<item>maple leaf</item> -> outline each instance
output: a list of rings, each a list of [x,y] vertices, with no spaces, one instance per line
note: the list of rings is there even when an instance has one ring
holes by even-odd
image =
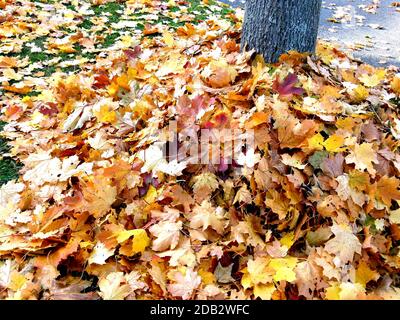
[[[296,277],[296,282],[295,282],[298,287],[299,291],[299,295],[301,295],[308,299],[311,299],[314,291],[316,287],[316,283],[318,280],[318,272],[316,268],[309,260],[298,263],[295,269]]]
[[[203,72],[203,76],[208,77],[208,81],[213,88],[221,88],[227,86],[234,81],[238,74],[234,67],[229,65],[226,61],[222,60],[220,61],[213,61],[208,65],[209,71],[206,68]]]
[[[400,96],[400,76],[395,76],[392,81],[391,83],[391,87],[394,92],[398,95]]]
[[[114,248],[110,249],[107,248],[102,242],[98,242],[93,249],[93,250],[88,260],[89,265],[90,264],[95,263],[93,264],[103,265],[107,262],[105,261],[114,254]]]
[[[287,154],[284,154],[280,157],[282,157],[282,163],[288,166],[293,167],[298,169],[303,170],[305,169],[306,165],[303,164],[303,155],[299,153],[297,153],[291,156]]]
[[[180,237],[180,232],[183,226],[182,221],[174,222],[162,221],[154,225],[149,228],[150,233],[157,238],[157,239],[152,242],[152,246],[153,250],[158,251],[163,251],[169,248],[174,249],[178,244]]]
[[[275,270],[275,273],[273,277],[273,280],[278,281],[285,281],[292,282],[296,280],[296,275],[294,271],[295,266],[296,267],[298,260],[297,258],[288,256],[284,258],[277,258],[271,259],[270,264],[269,262],[269,267]]]
[[[126,298],[132,291],[130,287],[126,282],[123,272],[111,272],[105,277],[100,279],[98,285],[100,289],[100,296],[105,300],[122,300]]]
[[[369,122],[362,125],[362,132],[367,142],[371,142],[375,140],[379,140],[380,138],[380,133],[377,127],[373,122],[369,121]]]
[[[203,200],[206,198],[219,187],[219,183],[217,178],[214,173],[206,172],[192,178],[190,182],[191,185],[196,198]]]
[[[161,253],[158,253],[157,256],[162,257],[169,257],[170,259],[168,263],[169,263],[169,265],[174,267],[179,266],[195,267],[196,265],[196,256],[191,246],[190,241],[191,240],[187,239],[183,241],[182,242],[177,249],[165,251]]]
[[[85,164],[79,165],[79,159],[76,155],[62,160],[56,157],[53,158],[48,152],[38,154],[34,153],[30,154],[25,160],[27,162],[26,171],[23,176],[23,180],[28,181],[35,185],[40,186],[46,183],[55,183],[59,181],[66,181],[73,175],[84,172],[89,173],[91,172],[91,165]]]
[[[275,126],[278,130],[278,135],[280,143],[281,148],[300,148],[305,145],[308,145],[308,139],[312,136],[314,136],[318,128],[317,123],[311,120],[305,120],[301,122],[293,118],[289,117],[282,119],[278,119]]]
[[[331,300],[359,300],[364,294],[365,296],[365,289],[362,285],[357,283],[355,284],[348,282],[346,283],[340,283],[340,286],[336,283],[332,285],[328,288],[326,290],[326,299]]]
[[[186,168],[188,162],[182,161],[178,162],[176,159],[168,163],[164,155],[163,151],[161,147],[157,145],[151,145],[147,150],[141,151],[138,155],[141,160],[145,162],[141,170],[142,173],[151,172],[155,172],[159,171],[173,176],[177,176],[182,175],[182,171]]]
[[[52,116],[58,113],[59,111],[56,104],[54,103],[46,103],[48,104],[44,104],[40,105],[38,109],[40,113],[44,114],[45,115]]]
[[[303,88],[299,88],[294,86],[298,83],[298,79],[297,75],[293,74],[289,74],[283,81],[281,84],[280,79],[278,75],[277,75],[272,87],[272,89],[278,93],[281,98],[290,99],[295,95],[301,95],[305,92]]]
[[[240,244],[240,243],[244,243],[249,244],[255,247],[265,247],[265,243],[264,241],[260,236],[254,229],[248,218],[246,221],[240,221],[236,226],[232,226],[231,229],[232,239]]]
[[[357,237],[353,233],[347,225],[339,225],[335,224],[331,227],[331,231],[336,236],[325,244],[325,250],[337,256],[340,260],[340,265],[343,265],[350,261],[353,261],[354,255],[356,253],[361,254],[361,244]]]
[[[48,260],[50,264],[56,267],[62,261],[68,258],[69,256],[78,251],[79,247],[79,243],[78,239],[72,238],[65,246],[52,253],[48,258]]]
[[[247,264],[247,267],[241,281],[242,284],[245,289],[258,284],[265,284],[272,283],[274,273],[275,273],[273,269],[269,267],[270,259],[266,258],[257,257],[256,259],[250,259]]]
[[[259,285],[255,285],[254,288],[253,293],[254,291],[254,296],[262,299],[263,300],[271,300],[273,294],[276,290],[276,288],[274,284],[257,284]]]
[[[374,87],[376,86],[385,78],[386,72],[384,69],[374,71],[371,75],[364,73],[361,77],[360,75],[359,79],[365,86],[370,87]]]
[[[196,229],[200,228],[204,231],[209,227],[210,227],[222,235],[224,232],[225,227],[224,212],[223,210],[219,210],[220,208],[214,209],[209,201],[204,200],[200,206],[194,206],[193,213],[190,218],[190,227]]]
[[[107,74],[103,73],[102,73],[95,76],[95,81],[93,85],[94,90],[95,89],[99,89],[104,88],[109,85],[110,85],[111,82]]]
[[[201,278],[198,273],[190,269],[185,269],[183,273],[179,271],[175,272],[173,276],[174,283],[168,285],[168,290],[173,296],[178,297],[182,297],[182,299],[186,300],[191,298],[194,291],[200,286],[201,282]]]
[[[361,207],[364,205],[367,200],[367,196],[364,193],[356,191],[355,189],[351,188],[350,184],[350,180],[349,176],[347,174],[336,177],[336,181],[338,182],[338,186],[336,190],[338,195],[341,199],[345,201],[351,198],[354,202],[355,203]]]
[[[336,178],[341,175],[343,174],[344,156],[340,153],[333,156],[331,155],[329,158],[325,158],[322,162],[320,167],[324,173],[334,178]]]
[[[271,195],[271,197],[266,199],[265,202],[266,206],[270,208],[274,213],[278,214],[279,218],[281,220],[285,219],[288,213],[290,202],[286,197],[279,192],[275,190],[270,190],[268,191]]]
[[[134,229],[136,230],[132,230],[132,234],[134,237],[132,241],[132,255],[138,253],[143,253],[146,247],[150,245],[150,240],[145,230],[141,229]]]
[[[345,140],[343,136],[337,135],[331,135],[324,143],[323,141],[323,145],[328,152],[337,153],[335,152],[340,152],[345,150],[345,148],[342,148],[342,144],[343,145]]]
[[[90,120],[93,116],[92,109],[86,106],[78,106],[74,111],[74,112],[69,115],[67,119],[65,119],[63,126],[63,130],[64,132],[73,131],[82,128],[86,121]]]
[[[396,177],[392,177],[390,178],[386,176],[384,176],[378,181],[377,186],[377,196],[383,203],[389,207],[391,206],[392,200],[400,200],[400,193],[399,188],[400,182]]]
[[[373,163],[377,164],[379,163],[376,152],[373,148],[373,145],[370,143],[363,143],[360,145],[356,144],[353,151],[345,159],[347,164],[355,163],[355,168],[362,171],[366,169],[373,176],[375,175],[376,171],[373,166]]]
[[[250,192],[247,187],[247,185],[243,185],[238,191],[235,196],[234,201],[233,199],[233,204],[237,203],[237,202],[241,203],[250,204],[253,202],[253,198]]]
[[[356,282],[359,283],[365,288],[368,282],[374,280],[374,281],[378,280],[380,276],[378,272],[371,269],[370,268],[367,263],[363,260],[359,263],[357,270],[356,271]]]
[[[10,120],[18,120],[22,115],[24,111],[21,106],[16,105],[12,105],[8,107],[7,108],[4,113],[6,117]]]
[[[140,45],[136,46],[132,49],[127,49],[123,50],[123,52],[128,59],[133,60],[140,56],[140,55],[142,52],[142,50],[140,46],[138,46]]]
[[[84,209],[88,211],[94,215],[94,217],[99,218],[106,214],[110,209],[112,204],[115,202],[117,194],[117,190],[115,186],[110,185],[109,180],[101,177],[94,177],[94,178],[85,183],[83,190],[83,194],[85,201]]]
[[[173,199],[173,205],[183,205],[184,209],[186,213],[190,211],[190,207],[195,204],[194,200],[180,185],[176,184],[171,187],[167,194]]]

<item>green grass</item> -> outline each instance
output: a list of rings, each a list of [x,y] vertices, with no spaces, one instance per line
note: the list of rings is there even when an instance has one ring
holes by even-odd
[[[22,166],[21,164],[17,162],[13,159],[9,157],[2,157],[2,155],[10,151],[10,147],[7,143],[7,140],[1,137],[0,138],[0,185],[2,185],[6,183],[11,180],[17,179],[19,175],[18,173]],[[2,121],[0,121],[0,130],[3,130],[3,128],[6,123]]]

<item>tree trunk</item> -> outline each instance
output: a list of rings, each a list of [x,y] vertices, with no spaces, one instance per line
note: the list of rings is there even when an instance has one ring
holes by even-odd
[[[314,52],[316,44],[321,6],[322,0],[246,0],[245,14],[242,39],[242,49],[255,49],[257,53],[262,54],[267,62],[276,62],[281,54],[291,50],[295,50],[301,52]]]

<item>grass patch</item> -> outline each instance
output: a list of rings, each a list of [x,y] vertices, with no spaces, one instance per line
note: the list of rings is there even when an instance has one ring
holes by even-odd
[[[7,143],[7,140],[1,137],[0,138],[0,186],[8,182],[8,181],[17,179],[19,175],[19,171],[22,167],[22,165],[13,159],[9,157],[2,157],[2,155],[10,151],[10,147]],[[0,120],[0,131],[2,131],[6,123]]]

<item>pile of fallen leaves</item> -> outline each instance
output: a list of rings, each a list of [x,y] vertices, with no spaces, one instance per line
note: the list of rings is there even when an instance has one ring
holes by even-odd
[[[202,21],[191,21],[187,10],[188,2],[138,0],[125,3],[133,14],[159,15],[168,12],[185,23],[172,27],[161,22],[148,24],[139,32],[126,35],[125,45],[96,56],[76,73],[59,71],[41,80],[26,79],[22,72],[31,65],[26,60],[6,56],[0,57],[0,67],[3,73],[2,119],[7,122],[3,134],[10,140],[11,154],[24,164],[18,180],[9,182],[0,188],[0,297],[6,299],[380,299],[399,298],[400,190],[400,122],[397,111],[400,105],[400,76],[395,69],[378,69],[355,61],[327,44],[319,43],[316,58],[297,53],[285,54],[276,65],[269,65],[251,52],[240,53],[241,18],[232,14],[225,19],[211,14]],[[177,121],[178,133],[189,132],[196,137],[203,128],[255,130],[255,152],[243,149],[240,160],[232,165],[195,165],[184,162],[167,163],[158,144],[167,141],[169,121]],[[92,39],[83,37],[47,44],[55,50],[68,51],[75,40],[86,46]],[[46,24],[34,29],[25,22],[12,20],[8,28],[45,32]],[[19,2],[5,0],[0,5],[11,12]],[[5,34],[6,20],[1,25],[0,38]],[[40,87],[39,94],[29,95],[33,87]]]

